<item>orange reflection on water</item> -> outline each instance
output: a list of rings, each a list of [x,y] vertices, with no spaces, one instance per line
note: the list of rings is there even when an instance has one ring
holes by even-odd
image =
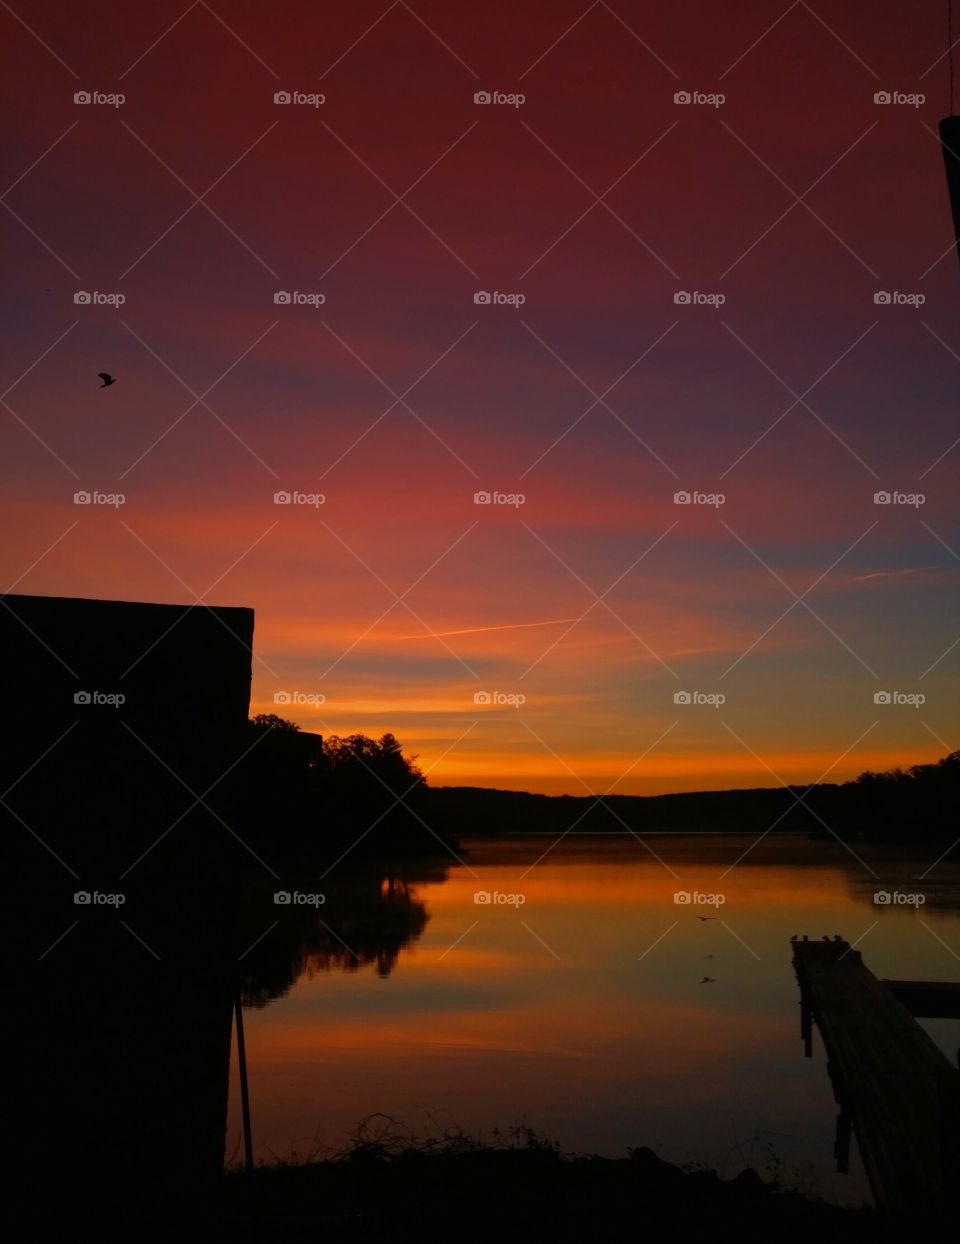
[[[670,1158],[721,1164],[735,1140],[770,1130],[783,1161],[801,1168],[815,1162],[820,1192],[836,1199],[860,1199],[867,1191],[857,1172],[838,1184],[830,1166],[835,1107],[822,1060],[802,1058],[797,991],[790,960],[790,935],[840,933],[852,942],[869,932],[864,958],[879,976],[948,978],[948,956],[921,921],[960,951],[960,923],[955,908],[929,906],[922,915],[876,909],[870,901],[871,878],[840,845],[768,838],[731,870],[752,839],[651,837],[658,860],[633,838],[570,839],[545,854],[551,838],[474,842],[446,880],[417,888],[430,918],[419,940],[402,950],[391,974],[327,972],[299,981],[286,997],[248,1015],[247,1036],[254,1104],[254,1141],[262,1154],[302,1153],[315,1144],[337,1149],[365,1115],[381,1111],[424,1127],[455,1125],[486,1134],[524,1118],[571,1150],[623,1154],[630,1145],[661,1144]],[[676,892],[724,895],[724,903],[674,903]],[[916,877],[917,863],[874,861],[884,877],[895,867]],[[476,903],[476,893],[522,896],[523,901]],[[235,1110],[230,1135],[239,1135]]]

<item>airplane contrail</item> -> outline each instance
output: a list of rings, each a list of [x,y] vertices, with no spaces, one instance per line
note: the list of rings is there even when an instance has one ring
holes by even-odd
[[[437,632],[426,632],[419,634],[393,637],[393,642],[418,639],[428,639],[434,636],[450,636],[479,633],[512,629],[521,629],[564,624],[576,622],[580,620],[579,618],[565,618],[532,622],[486,626],[460,629]]]
[[[921,566],[872,572],[855,576],[855,581],[861,582],[881,578],[896,577],[921,573],[935,568],[928,566]]]

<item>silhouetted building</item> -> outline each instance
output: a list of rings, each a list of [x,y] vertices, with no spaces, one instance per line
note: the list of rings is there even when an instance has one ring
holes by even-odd
[[[232,1005],[240,980],[234,909],[237,876],[268,874],[243,843],[242,753],[250,744],[248,726],[253,611],[7,595],[0,598],[0,701],[13,728],[0,755],[0,824],[8,863],[6,904],[16,917],[14,1055],[10,1063],[27,1094],[7,1125],[24,1168],[12,1182],[25,1196],[36,1229],[60,1214],[86,1224],[136,1225],[138,1234],[205,1209],[217,1189],[224,1153]]]

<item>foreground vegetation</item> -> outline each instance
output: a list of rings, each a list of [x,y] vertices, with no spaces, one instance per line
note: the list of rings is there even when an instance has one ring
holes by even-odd
[[[786,1189],[749,1168],[727,1181],[714,1170],[684,1169],[666,1162],[648,1148],[633,1149],[622,1159],[566,1155],[554,1144],[523,1125],[485,1142],[457,1132],[422,1139],[409,1135],[391,1119],[375,1115],[362,1124],[352,1145],[324,1161],[258,1167],[249,1174],[235,1169],[226,1176],[226,1214],[240,1233],[253,1216],[264,1238],[280,1240],[370,1241],[403,1240],[432,1241],[488,1238],[507,1241],[619,1240],[641,1236],[646,1228],[676,1225],[777,1232],[778,1237],[799,1238],[814,1230],[820,1239],[866,1238],[877,1217],[867,1209],[842,1209]]]

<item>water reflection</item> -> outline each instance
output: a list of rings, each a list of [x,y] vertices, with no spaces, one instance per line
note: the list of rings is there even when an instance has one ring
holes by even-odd
[[[371,965],[379,978],[386,978],[395,969],[401,950],[423,934],[429,919],[426,903],[416,893],[422,886],[442,884],[449,870],[445,863],[410,862],[377,868],[343,870],[326,880],[304,878],[298,888],[280,892],[291,901],[278,904],[275,891],[264,889],[248,892],[243,903],[243,929],[252,936],[269,916],[274,921],[268,931],[259,937],[242,959],[241,994],[244,1006],[259,1008],[286,994],[298,979],[339,970],[352,973]],[[301,895],[311,901],[296,902]]]
[[[196,1225],[216,1220],[225,1149],[234,1003],[238,995],[253,1011],[287,995],[296,981],[371,970],[372,979],[389,977],[403,948],[422,935],[430,916],[417,888],[443,883],[445,864],[355,868],[326,884],[323,908],[274,904],[274,894],[204,877],[202,884],[183,880],[176,886],[127,880],[121,903],[73,903],[69,885],[53,883],[43,891],[8,895],[18,937],[33,951],[14,990],[25,1003],[12,1030],[13,1066],[30,1090],[10,1111],[18,1151],[12,1188],[35,1189],[39,1170],[57,1182],[58,1198],[40,1209],[31,1191],[29,1213],[57,1221],[62,1213],[91,1220],[109,1206],[113,1228],[144,1238],[161,1237],[188,1212]],[[251,1076],[258,1093],[260,1068],[251,1058]]]
[[[840,933],[858,944],[871,968],[880,977],[950,979],[960,944],[956,867],[944,861],[923,883],[930,900],[922,909],[874,905],[874,890],[913,887],[932,861],[874,848],[862,864],[840,845],[771,838],[740,859],[752,839],[651,838],[654,855],[632,838],[569,839],[536,863],[552,839],[470,841],[466,868],[454,864],[445,878],[410,879],[401,891],[412,937],[387,952],[388,975],[360,971],[363,920],[354,921],[352,955],[336,942],[352,943],[332,904],[323,927],[285,959],[284,995],[248,1017],[256,1147],[263,1158],[339,1148],[361,1117],[378,1111],[487,1131],[524,1117],[569,1150],[621,1154],[634,1144],[659,1144],[669,1159],[717,1165],[731,1174],[769,1148],[790,1177],[837,1201],[860,1201],[869,1194],[856,1158],[846,1180],[832,1173],[834,1105],[820,1050],[811,1064],[798,1054],[798,997],[789,956],[792,933]],[[927,1028],[953,1059],[960,1035],[956,1021],[929,1021]],[[679,891],[725,894],[722,906],[677,905]],[[475,894],[523,894],[523,904],[477,904]],[[232,1102],[228,1151],[237,1143],[237,1116]]]

